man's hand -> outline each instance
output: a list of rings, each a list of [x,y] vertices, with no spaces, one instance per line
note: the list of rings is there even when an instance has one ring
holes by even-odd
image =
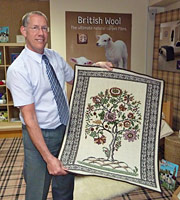
[[[114,70],[113,69],[112,70],[113,66],[111,62],[97,62],[92,65],[93,66],[99,66],[103,68],[105,68],[110,71]]]
[[[68,173],[67,171],[68,169],[64,167],[61,161],[55,157],[51,157],[51,158],[47,163],[47,167],[49,174],[54,175],[67,175]]]

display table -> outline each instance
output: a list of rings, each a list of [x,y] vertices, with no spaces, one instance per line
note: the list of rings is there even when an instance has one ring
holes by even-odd
[[[178,135],[178,132],[173,133],[172,135],[165,137],[165,154],[164,152],[165,158],[166,160],[174,163],[180,165],[180,139]]]

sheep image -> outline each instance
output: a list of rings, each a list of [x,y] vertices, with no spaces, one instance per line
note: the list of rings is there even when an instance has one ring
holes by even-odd
[[[77,58],[73,57],[69,60],[71,60],[71,62],[81,65],[92,65],[93,63],[94,62],[84,57],[79,57]]]
[[[167,187],[169,188],[167,189],[171,189],[171,186],[172,188],[175,183],[175,181],[172,177],[172,174],[168,174],[166,177],[166,182],[168,183]]]
[[[0,41],[3,42],[8,42],[8,34],[4,32],[1,32],[0,35]]]
[[[127,47],[125,43],[121,40],[116,40],[118,41],[113,42],[112,38],[107,34],[103,34],[101,35],[97,35],[97,38],[98,40],[96,44],[98,47],[104,47],[105,49],[105,55],[107,60],[112,63],[115,67],[120,68],[128,69],[127,68],[127,57],[128,59]]]

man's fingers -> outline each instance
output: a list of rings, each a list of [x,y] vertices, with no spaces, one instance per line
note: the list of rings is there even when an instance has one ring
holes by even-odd
[[[112,70],[113,66],[111,62],[97,62],[92,65],[94,66],[99,66],[103,68],[105,68],[110,71],[114,70],[113,69]]]

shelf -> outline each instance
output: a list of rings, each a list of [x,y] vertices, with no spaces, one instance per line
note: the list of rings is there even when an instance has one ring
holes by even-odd
[[[23,43],[0,43],[0,46],[7,46],[7,47],[11,46],[14,47],[12,46],[17,47],[25,46],[25,44]]]
[[[7,133],[9,130],[9,132],[16,131],[21,131],[21,122],[16,120],[19,120],[19,109],[15,107],[14,106],[12,97],[10,92],[8,89],[6,84],[2,85],[0,85],[0,93],[5,94],[6,94],[6,99],[7,103],[5,104],[0,104],[0,112],[1,116],[0,116],[2,121],[0,121],[0,137],[5,135],[2,134],[5,132]],[[1,60],[0,69],[0,81],[2,80],[6,80],[7,70],[7,69],[17,56],[14,55],[19,55],[24,48],[24,45],[26,44],[20,43],[0,43]],[[9,134],[9,136],[14,136],[11,134]]]
[[[179,2],[179,0],[150,0],[149,2],[149,6],[152,7],[165,7],[174,3]]]
[[[22,130],[22,123],[20,122],[0,122],[0,131],[11,131],[18,130]]]
[[[7,106],[7,104],[0,104],[0,108],[1,107]]]

